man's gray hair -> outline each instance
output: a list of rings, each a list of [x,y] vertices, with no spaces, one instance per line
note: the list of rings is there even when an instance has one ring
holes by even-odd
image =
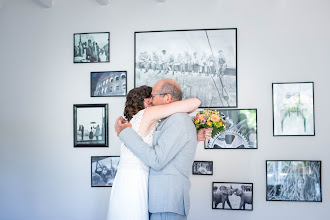
[[[173,84],[169,82],[164,82],[161,87],[160,89],[160,93],[172,94],[171,95],[174,101],[181,101],[182,99],[182,91],[180,87]]]

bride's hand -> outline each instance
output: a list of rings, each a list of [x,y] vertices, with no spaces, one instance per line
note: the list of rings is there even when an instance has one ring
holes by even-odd
[[[122,117],[120,117],[122,116],[118,117],[115,123],[115,126],[114,127],[117,134],[118,137],[120,133],[120,132],[126,128],[128,127],[132,127],[131,123],[130,123]]]
[[[198,129],[197,135],[197,139],[198,143],[200,141],[205,141],[207,138],[208,140],[211,139],[212,132],[213,128],[204,128],[199,130]]]

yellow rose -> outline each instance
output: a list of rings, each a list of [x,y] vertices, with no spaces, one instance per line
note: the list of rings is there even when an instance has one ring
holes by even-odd
[[[197,124],[198,124],[198,121],[196,119],[194,123]]]
[[[223,124],[222,122],[219,122],[219,123],[220,128]]]
[[[211,120],[216,122],[220,121],[220,117],[218,115],[214,114],[213,114],[210,116]]]
[[[207,123],[206,121],[206,125],[210,126],[211,127],[212,126],[212,122],[208,121]]]

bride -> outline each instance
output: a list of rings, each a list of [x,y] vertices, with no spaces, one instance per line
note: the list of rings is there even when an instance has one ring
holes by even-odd
[[[113,185],[111,193],[107,220],[149,220],[148,203],[148,185],[149,167],[139,159],[122,143],[121,146],[121,157],[117,172]],[[159,120],[178,112],[187,112],[187,113],[195,111],[201,103],[199,99],[193,98],[181,101],[178,101],[165,105],[152,106],[152,96],[151,94],[152,88],[147,86],[143,86],[133,89],[128,93],[124,111],[124,115],[128,121],[132,124],[132,128],[144,139],[142,140],[152,147],[153,135],[155,126]],[[163,94],[155,94],[158,95],[165,95]]]

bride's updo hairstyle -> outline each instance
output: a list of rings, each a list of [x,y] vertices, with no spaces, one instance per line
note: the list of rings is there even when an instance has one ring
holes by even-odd
[[[135,88],[129,91],[129,93],[127,94],[125,106],[124,113],[125,118],[129,121],[133,118],[133,116],[141,110],[145,108],[144,105],[144,99],[147,98],[151,98],[152,87],[146,86],[145,85],[137,88]]]

